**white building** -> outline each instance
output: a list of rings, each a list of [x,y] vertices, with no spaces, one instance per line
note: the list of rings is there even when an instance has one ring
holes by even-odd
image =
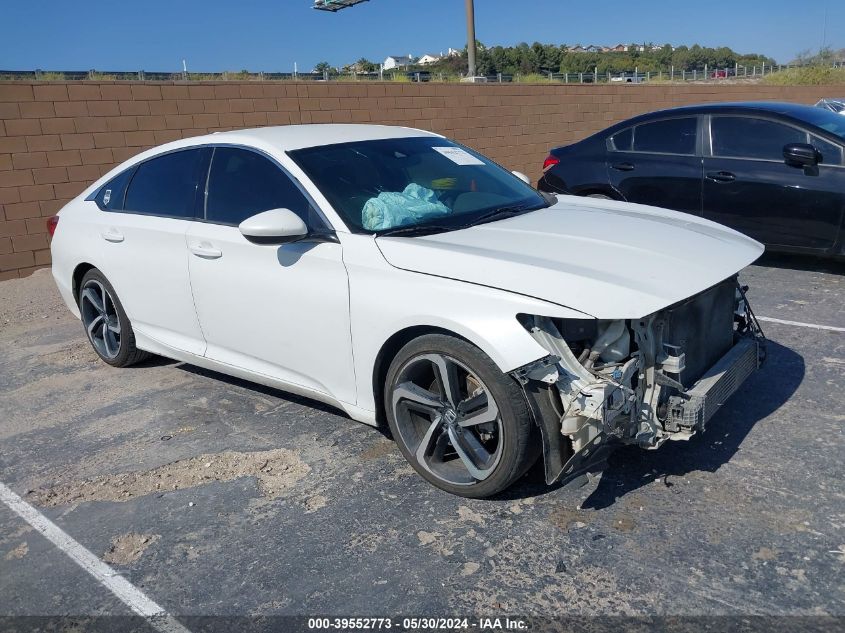
[[[425,54],[416,61],[420,65],[427,65],[435,63],[441,59],[441,56],[433,54]]]
[[[409,55],[405,56],[388,56],[383,63],[384,70],[390,70],[398,68],[405,68],[413,64],[415,60],[413,56]]]

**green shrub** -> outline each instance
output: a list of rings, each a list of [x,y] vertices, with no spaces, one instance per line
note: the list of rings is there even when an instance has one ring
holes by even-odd
[[[549,83],[549,76],[537,73],[528,73],[530,74],[519,75],[514,77],[514,81],[517,81],[521,83]]]
[[[791,68],[768,75],[764,78],[764,83],[775,85],[822,85],[845,84],[845,68],[835,68],[827,66],[808,66],[799,68]]]

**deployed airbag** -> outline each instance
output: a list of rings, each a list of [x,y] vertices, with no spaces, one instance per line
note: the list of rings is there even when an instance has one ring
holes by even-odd
[[[369,230],[382,230],[423,221],[431,217],[447,215],[451,212],[449,208],[438,200],[434,191],[411,182],[402,192],[381,192],[377,197],[371,198],[364,204],[362,211],[362,221],[363,227]]]

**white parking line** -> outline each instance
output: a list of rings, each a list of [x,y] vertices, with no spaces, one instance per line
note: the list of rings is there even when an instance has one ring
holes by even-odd
[[[136,614],[146,619],[150,626],[162,633],[191,633],[165,610],[74,539],[6,486],[0,482],[0,498],[6,505],[92,576],[103,586],[110,591]]]
[[[768,322],[814,329],[837,332],[845,332],[845,328],[838,327],[793,321],[761,316],[757,316],[758,321]]]

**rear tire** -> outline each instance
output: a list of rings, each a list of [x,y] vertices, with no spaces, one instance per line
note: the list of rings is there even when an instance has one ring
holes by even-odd
[[[522,390],[513,378],[505,374],[480,350],[466,341],[445,335],[431,334],[413,340],[401,349],[391,363],[385,380],[384,403],[390,429],[403,455],[420,475],[438,488],[463,497],[482,498],[494,495],[509,487],[531,467],[539,455],[541,444]]]
[[[83,277],[80,283],[77,300],[80,310],[82,323],[93,349],[104,362],[115,367],[127,367],[148,358],[151,354],[136,347],[134,331],[122,305],[114,289],[102,273],[97,269],[91,269]]]

